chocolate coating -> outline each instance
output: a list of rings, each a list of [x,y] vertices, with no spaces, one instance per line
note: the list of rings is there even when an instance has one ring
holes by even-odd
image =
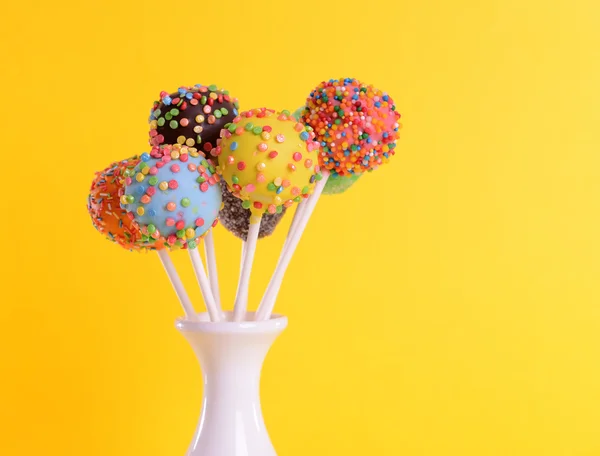
[[[242,200],[234,196],[229,190],[225,181],[221,180],[220,182],[222,193],[223,206],[219,214],[219,221],[225,228],[237,237],[243,240],[247,239],[250,221],[251,211],[242,207]],[[271,235],[285,214],[286,208],[282,207],[282,212],[273,214],[265,213],[262,217],[258,236],[261,238]]]
[[[214,85],[208,86],[197,85],[190,87],[180,87],[177,92],[169,94],[162,92],[159,101],[155,101],[150,116],[150,137],[149,142],[151,146],[159,146],[165,144],[184,144],[204,152],[209,156],[210,152],[216,145],[222,128],[236,117],[238,113],[238,104],[237,99],[230,97],[227,91],[218,88]]]

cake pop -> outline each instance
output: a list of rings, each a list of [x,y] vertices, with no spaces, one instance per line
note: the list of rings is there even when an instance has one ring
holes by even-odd
[[[241,200],[233,195],[228,188],[224,180],[220,181],[222,193],[223,205],[219,215],[220,224],[237,237],[243,240],[247,239],[251,215],[251,211],[244,208]],[[286,208],[282,206],[278,206],[279,212],[272,214],[267,213],[262,216],[258,237],[263,238],[272,234],[286,212]]]
[[[363,174],[352,174],[345,176],[340,175],[336,173],[331,173],[324,186],[323,191],[323,195],[328,195],[339,194],[344,192],[350,188]]]
[[[97,172],[92,184],[88,198],[88,210],[95,228],[109,239],[127,250],[138,250],[155,248],[154,243],[148,244],[141,242],[142,234],[136,222],[130,218],[125,210],[120,207],[119,194],[123,187],[123,179],[131,173],[140,160],[138,156],[118,162],[113,163],[103,171]]]
[[[250,209],[255,218],[254,222],[264,213],[274,214],[282,210],[281,206],[288,207],[308,196],[313,190],[315,181],[321,179],[317,157],[318,144],[313,140],[314,134],[311,129],[293,119],[288,111],[277,113],[273,110],[262,108],[242,113],[221,131],[222,138],[215,152],[219,157],[219,167],[222,175],[234,195],[243,200],[243,208]]]
[[[230,97],[227,91],[220,89],[215,85],[206,86],[198,84],[190,87],[181,87],[174,93],[161,92],[159,101],[155,101],[150,116],[150,137],[149,141],[151,146],[159,146],[165,144],[181,144],[203,151],[208,155],[216,145],[221,129],[233,120],[238,113],[238,104],[237,99]]]
[[[219,178],[211,162],[194,148],[175,144],[153,149],[152,154],[142,153],[140,163],[136,166],[131,177],[126,177],[124,193],[121,197],[121,204],[138,223],[143,234],[147,239],[162,240],[171,248],[196,248],[198,240],[217,222],[217,217],[221,204],[221,193],[217,183]]]
[[[340,176],[335,172],[330,175],[329,180],[327,180],[323,189],[323,194],[328,195],[344,193],[347,190],[357,181],[361,174],[353,174],[346,176]],[[291,115],[297,120],[304,122],[304,111],[306,110],[306,106],[301,106]]]
[[[398,135],[400,115],[396,112],[396,108],[392,99],[388,94],[352,78],[334,79],[322,83],[311,92],[307,100],[307,106],[302,115],[305,123],[314,129],[317,140],[322,148],[319,157],[320,166],[334,175],[346,176],[371,171],[387,161],[394,154]]]

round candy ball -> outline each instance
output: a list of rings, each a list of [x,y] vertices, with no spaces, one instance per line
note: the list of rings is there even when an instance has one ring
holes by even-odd
[[[338,174],[334,174],[332,173],[329,177],[323,189],[323,194],[329,195],[342,193],[349,189],[363,174],[353,174],[346,176],[342,176]]]
[[[216,152],[219,156],[219,170],[234,195],[243,200],[243,207],[251,210],[256,217],[263,213],[276,214],[281,206],[288,207],[306,197],[313,191],[315,181],[321,179],[317,157],[318,145],[313,139],[314,135],[312,131],[300,122],[296,121],[287,110],[279,113],[269,109],[263,108],[240,113],[221,133],[222,138]]]
[[[110,240],[129,250],[139,250],[153,247],[150,245],[145,245],[141,242],[142,234],[137,224],[120,205],[120,193],[123,189],[124,180],[133,170],[140,161],[139,157],[135,156],[120,162],[113,163],[103,171],[97,173],[92,183],[88,199],[88,210],[95,228]]]
[[[211,162],[193,148],[179,145],[168,145],[153,149],[152,155],[142,154],[140,163],[136,167],[132,176],[126,179],[124,194],[121,198],[121,203],[135,219],[147,240],[163,240],[169,248],[195,248],[199,240],[216,222],[222,199],[217,175]]]
[[[307,107],[303,114],[303,122],[314,129],[316,137],[322,148],[319,155],[321,168],[343,176],[371,171],[387,161],[394,154],[398,135],[400,116],[392,99],[388,94],[352,78],[338,79],[333,79],[322,83],[311,92],[307,100]]]
[[[198,84],[190,87],[181,87],[174,93],[161,92],[159,101],[155,101],[150,116],[150,146],[157,146],[168,144],[181,144],[203,151],[208,155],[217,144],[222,127],[232,121],[238,113],[238,104],[237,99],[231,97],[227,91],[220,89],[215,85],[206,86]]]
[[[247,240],[251,216],[251,211],[244,208],[241,200],[233,195],[228,188],[224,180],[220,181],[222,193],[223,205],[219,215],[219,220],[220,224],[237,237],[243,240]],[[286,211],[285,207],[279,205],[278,210],[275,214],[263,214],[260,224],[258,237],[263,238],[272,234],[279,223],[282,219]]]

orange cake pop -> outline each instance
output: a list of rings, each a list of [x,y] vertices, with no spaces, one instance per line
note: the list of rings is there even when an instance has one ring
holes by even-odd
[[[159,248],[159,244],[145,245],[140,243],[142,236],[137,224],[120,205],[120,194],[123,188],[124,178],[131,173],[140,160],[138,156],[118,162],[113,163],[103,171],[97,172],[92,184],[88,198],[88,210],[95,228],[109,239],[124,248],[130,250],[139,250]]]

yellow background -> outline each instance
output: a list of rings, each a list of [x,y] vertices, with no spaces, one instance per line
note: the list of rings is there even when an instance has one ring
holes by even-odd
[[[600,42],[598,2],[591,0],[322,1],[289,2],[239,1],[219,2],[89,1],[5,1],[0,29],[2,94],[1,123],[2,264],[0,305],[0,454],[10,456],[183,455],[196,425],[201,398],[200,373],[190,348],[172,326],[181,311],[156,256],[131,254],[102,239],[92,227],[84,206],[93,172],[113,161],[146,150],[147,114],[159,91],[197,82],[226,86],[247,107],[297,108],[314,85],[329,77],[354,76],[391,92],[403,116],[402,140],[391,164],[366,177],[345,195],[322,199],[289,270],[276,310],[289,316],[290,325],[267,359],[262,392],[267,423],[279,455],[542,456],[600,456]],[[233,301],[240,243],[220,226],[216,231],[223,301]],[[289,223],[289,216],[273,238],[260,243],[250,297],[256,303],[266,284]],[[174,258],[197,303],[199,298],[185,253]]]

